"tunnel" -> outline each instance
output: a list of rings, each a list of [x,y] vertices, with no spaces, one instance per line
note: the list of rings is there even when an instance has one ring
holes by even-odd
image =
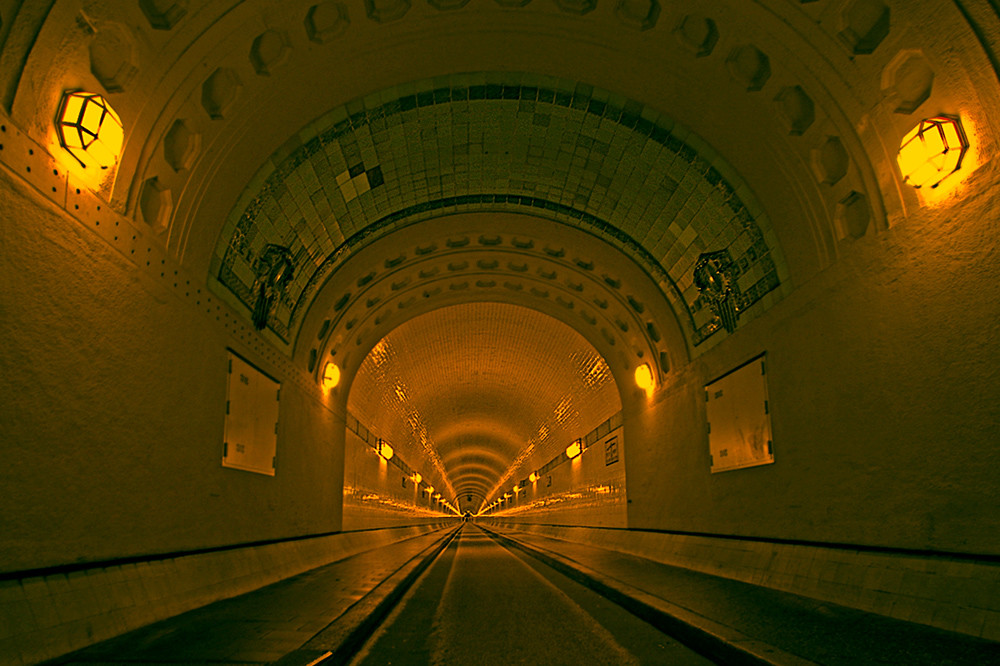
[[[0,571],[0,664],[77,663],[844,663],[987,663],[1000,658],[1000,387],[997,130],[1000,101],[1000,12],[992,0],[22,0],[0,1]]]

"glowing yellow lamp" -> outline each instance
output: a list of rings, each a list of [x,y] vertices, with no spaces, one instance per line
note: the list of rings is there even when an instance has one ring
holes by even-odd
[[[426,491],[430,496],[434,491],[434,487],[432,486],[428,486],[426,490]]]
[[[652,371],[649,364],[643,364],[635,369],[635,381],[638,387],[648,392],[654,388],[655,382]]]
[[[536,472],[532,472],[529,476],[529,481],[533,483],[537,481],[538,477],[538,475]]]
[[[322,385],[324,389],[328,390],[332,389],[338,385],[340,380],[340,368],[333,362],[328,362],[324,369],[324,374],[322,380]]]
[[[386,442],[380,440],[379,445],[378,453],[387,461],[393,458],[394,452],[392,447]]]
[[[969,143],[958,117],[939,116],[923,120],[902,139],[897,159],[904,181],[916,188],[937,186],[949,175],[959,169],[969,147]]]
[[[412,479],[415,484],[420,484],[422,480],[422,476],[418,473],[414,473]]]
[[[122,122],[105,98],[98,94],[81,91],[71,91],[64,94],[57,118],[57,126],[60,142],[84,167],[95,166],[101,169],[106,169],[116,164],[122,148],[124,135]]]
[[[568,458],[572,459],[580,455],[582,451],[580,440],[576,440],[569,446],[567,448],[565,452]]]

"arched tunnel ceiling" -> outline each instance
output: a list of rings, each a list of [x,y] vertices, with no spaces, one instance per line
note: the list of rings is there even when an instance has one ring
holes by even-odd
[[[682,320],[691,322],[702,305],[693,283],[693,268],[701,252],[727,249],[732,259],[739,311],[762,311],[772,303],[788,273],[769,220],[737,174],[702,141],[661,113],[618,95],[582,83],[528,74],[477,73],[444,77],[389,89],[335,109],[298,133],[258,172],[227,219],[216,249],[213,271],[221,286],[219,293],[244,312],[253,310],[253,289],[260,254],[271,244],[290,249],[296,272],[269,325],[286,344],[291,342],[319,287],[351,253],[394,228],[442,213],[481,210],[518,210],[555,219],[600,234],[637,261],[658,282]],[[688,328],[689,343],[693,348],[721,329],[711,316]]]
[[[221,291],[230,303],[246,313],[244,287],[261,237],[300,245],[306,263],[272,326],[290,344],[311,292],[334,267],[337,244],[364,227],[395,224],[399,216],[432,214],[421,206],[537,207],[547,215],[600,226],[644,249],[676,284],[678,318],[692,303],[680,275],[692,247],[712,245],[720,234],[695,213],[652,215],[673,186],[656,162],[670,152],[659,140],[665,132],[697,153],[691,164],[711,185],[718,173],[734,189],[762,236],[781,285],[759,300],[758,310],[825,268],[841,252],[839,242],[900,222],[919,197],[902,185],[892,150],[920,116],[933,113],[960,114],[987,144],[994,135],[983,114],[990,108],[996,78],[988,54],[977,43],[973,18],[950,0],[903,5],[885,0],[720,0],[716,2],[436,2],[329,0],[82,3],[76,0],[15,4],[4,13],[0,38],[0,93],[12,121],[59,162],[66,156],[56,140],[52,120],[66,89],[105,90],[125,123],[125,152],[96,195],[198,280],[232,271]],[[464,182],[463,159],[483,174],[499,173],[516,158],[534,172],[531,179],[513,178],[493,191]],[[237,229],[275,171],[278,175],[279,219],[255,218],[254,229]],[[470,91],[480,83],[500,94],[474,103],[507,109],[486,124],[481,145],[471,138],[477,120]],[[303,158],[302,148],[332,133],[327,165]],[[402,141],[387,119],[410,115]],[[376,136],[380,112],[394,159],[386,160],[387,138]],[[64,196],[57,182],[52,198],[79,215]],[[317,224],[316,206],[339,218]],[[757,288],[763,278],[742,275],[743,286]],[[686,333],[693,346],[708,332],[700,329]],[[680,191],[693,183],[687,175],[676,181]],[[628,137],[616,163],[623,125]],[[75,185],[57,168],[68,193]],[[226,255],[232,245],[248,262]],[[667,204],[687,208],[673,195]]]
[[[530,309],[502,303],[472,303],[441,308],[406,321],[381,340],[368,355],[351,385],[347,409],[378,436],[390,442],[398,455],[450,498],[461,492],[484,496],[505,478],[505,473],[532,454],[550,456],[621,409],[619,392],[604,359],[578,332],[553,318]]]

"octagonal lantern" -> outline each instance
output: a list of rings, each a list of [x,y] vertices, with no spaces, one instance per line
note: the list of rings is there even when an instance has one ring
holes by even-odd
[[[84,167],[96,166],[102,169],[107,169],[116,163],[120,154],[124,138],[123,126],[120,118],[104,97],[99,94],[82,91],[70,91],[64,94],[57,118],[57,126],[60,144],[70,152]]]
[[[949,116],[939,116],[923,120],[903,138],[898,155],[898,163],[905,182],[916,188],[929,187],[936,187],[948,176],[960,168],[964,157],[969,147],[969,142],[958,118]]]

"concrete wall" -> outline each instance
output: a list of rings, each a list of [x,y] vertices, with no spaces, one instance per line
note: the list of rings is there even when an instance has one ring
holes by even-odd
[[[996,482],[1000,417],[995,398],[1000,388],[1000,350],[992,327],[1000,312],[994,289],[998,276],[998,196],[991,182],[984,182],[950,217],[934,216],[933,209],[876,235],[842,243],[840,261],[716,347],[677,371],[648,407],[630,402],[624,419],[628,439],[629,527],[634,527],[992,555],[1000,554],[1000,495]],[[715,474],[710,473],[703,384],[766,350],[775,464]]]
[[[316,385],[212,298],[201,283],[162,254],[155,239],[84,190],[54,201],[5,169],[0,169],[0,340],[0,439],[3,443],[0,524],[0,664],[34,663],[212,601],[233,596],[327,562],[416,533],[401,529],[341,533],[344,418],[330,410]],[[275,477],[221,467],[229,347],[282,382]],[[45,162],[31,166],[57,170]]]
[[[0,532],[0,572],[339,531],[342,499],[339,482],[343,467],[342,449],[331,432],[343,431],[343,422],[323,406],[315,387],[305,383],[274,353],[263,354],[245,342],[246,330],[193,284],[185,294],[169,286],[177,277],[158,279],[161,267],[137,268],[135,256],[124,257],[73,218],[6,173],[0,171],[0,282],[3,286],[0,358],[4,380],[0,383],[5,463],[1,472],[4,495],[3,528]],[[275,477],[221,467],[226,391],[228,346],[283,382]]]

